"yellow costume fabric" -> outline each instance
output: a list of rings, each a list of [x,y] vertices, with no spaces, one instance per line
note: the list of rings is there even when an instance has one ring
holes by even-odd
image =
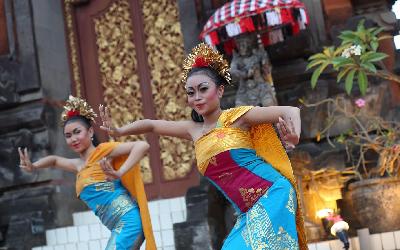
[[[239,128],[229,128],[217,127],[212,130],[208,133],[204,135],[197,141],[195,143],[196,158],[199,171],[204,175],[208,165],[215,155],[228,150],[240,148],[253,148],[252,142],[250,139],[249,132],[243,130]],[[216,143],[216,141],[220,141],[220,139],[224,139],[222,143]]]
[[[146,250],[152,250],[156,249],[156,246],[152,229],[149,211],[143,182],[141,178],[140,166],[136,165],[129,170],[121,179],[123,186],[129,191],[130,195],[137,200],[139,207],[143,230],[146,241]],[[99,145],[91,154],[88,159],[84,168],[77,174],[76,189],[78,197],[84,187],[94,183],[106,181],[106,176],[102,170],[99,161],[111,153],[114,148],[121,143],[117,142],[107,142]],[[113,165],[114,169],[118,170],[128,157],[128,155],[124,155],[113,159]]]
[[[300,250],[308,249],[300,200],[298,189],[289,158],[275,130],[271,124],[261,124],[251,127],[250,131],[245,131],[239,128],[229,127],[232,124],[240,117],[253,108],[253,106],[242,106],[224,111],[218,120],[217,127],[205,135],[195,142],[196,150],[196,157],[198,164],[199,171],[204,174],[209,164],[213,162],[213,157],[222,152],[233,149],[242,148],[254,149],[257,155],[269,163],[284,176],[289,180],[296,191],[297,198],[296,225]],[[214,142],[220,136],[225,138],[218,145]]]

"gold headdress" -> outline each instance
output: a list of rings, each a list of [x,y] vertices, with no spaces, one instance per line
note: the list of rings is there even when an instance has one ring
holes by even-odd
[[[182,82],[185,83],[187,79],[189,71],[193,68],[202,67],[209,67],[213,69],[218,72],[218,74],[222,76],[226,81],[229,85],[231,82],[231,78],[229,70],[229,65],[228,63],[219,52],[208,45],[204,43],[201,43],[194,48],[193,48],[191,53],[187,57],[184,61],[183,65]]]
[[[85,100],[82,99],[77,97],[74,97],[70,95],[64,107],[64,111],[62,112],[61,119],[64,124],[69,118],[70,118],[74,116],[82,116],[91,121],[95,122],[95,117],[97,117],[97,115]]]

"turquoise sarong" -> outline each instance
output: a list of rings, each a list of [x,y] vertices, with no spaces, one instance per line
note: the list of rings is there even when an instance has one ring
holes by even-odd
[[[98,216],[101,221],[112,233],[107,245],[106,250],[116,249],[117,250],[124,250],[139,249],[144,240],[144,236],[142,226],[139,208],[137,202],[133,199],[131,197],[126,189],[122,185],[121,180],[117,180],[110,182],[98,182],[85,187],[80,194],[80,199],[84,201],[93,212]]]

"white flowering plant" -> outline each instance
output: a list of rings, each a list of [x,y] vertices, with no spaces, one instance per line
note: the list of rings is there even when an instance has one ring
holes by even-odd
[[[361,94],[365,96],[368,85],[368,76],[375,76],[400,83],[400,78],[396,75],[388,71],[382,61],[389,55],[377,51],[379,46],[379,41],[393,37],[388,35],[378,36],[384,29],[375,27],[367,29],[364,25],[364,19],[359,23],[356,31],[342,31],[339,37],[342,41],[339,47],[330,46],[324,48],[322,52],[311,56],[306,70],[313,68],[314,71],[312,75],[311,82],[312,89],[316,86],[318,79],[323,71],[331,67],[334,71],[338,72],[337,78],[337,82],[341,82],[342,78],[345,82],[345,89],[348,95],[351,93],[355,79],[357,79],[358,84]]]

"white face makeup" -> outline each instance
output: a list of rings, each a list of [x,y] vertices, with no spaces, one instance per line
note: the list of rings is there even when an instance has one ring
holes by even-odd
[[[223,92],[223,87],[218,87],[212,79],[208,76],[204,74],[196,74],[191,76],[187,79],[187,83],[185,87],[187,95],[188,101],[189,106],[195,110],[199,115],[203,115],[213,111],[217,108],[219,108],[220,102],[220,98]]]
[[[91,144],[91,138],[93,135],[93,128],[91,128],[87,129],[82,123],[78,121],[74,121],[66,124],[64,130],[64,136],[68,146],[74,151],[78,153],[80,153],[87,149]]]

